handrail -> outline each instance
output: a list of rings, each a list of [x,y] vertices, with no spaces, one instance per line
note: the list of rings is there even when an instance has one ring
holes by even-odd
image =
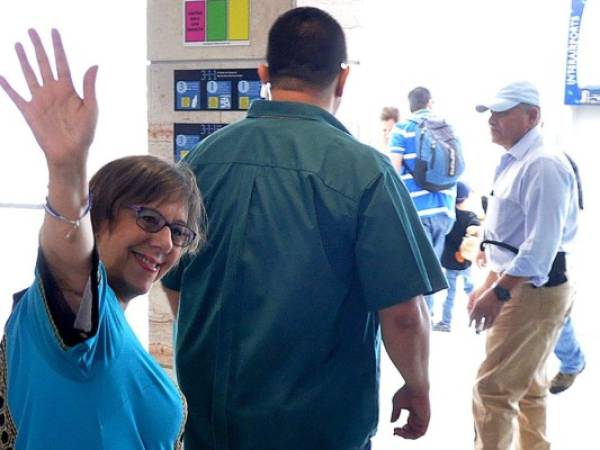
[[[29,209],[34,210],[41,209],[45,208],[43,204],[39,204],[17,203],[6,203],[0,202],[0,208],[24,209]]]

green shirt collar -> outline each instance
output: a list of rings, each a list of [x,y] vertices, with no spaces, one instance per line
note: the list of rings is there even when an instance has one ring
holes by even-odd
[[[330,125],[350,135],[351,134],[342,123],[331,114],[320,107],[305,103],[281,101],[275,101],[257,100],[252,103],[247,115],[248,118],[290,118],[321,121]]]

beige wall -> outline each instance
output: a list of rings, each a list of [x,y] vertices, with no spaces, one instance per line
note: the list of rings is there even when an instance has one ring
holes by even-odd
[[[148,39],[148,59],[150,63],[147,72],[148,94],[148,137],[150,153],[166,159],[173,159],[173,123],[229,123],[243,117],[246,113],[238,111],[206,111],[190,112],[174,111],[173,84],[173,71],[184,69],[254,68],[264,60],[268,30],[272,22],[283,12],[295,6],[316,6],[326,10],[340,21],[347,34],[350,60],[358,61],[360,56],[351,50],[359,46],[352,44],[359,40],[360,22],[360,10],[363,0],[296,1],[292,0],[250,0],[250,45],[223,47],[191,47],[183,45],[183,18],[182,13],[183,1],[163,0],[148,0],[147,9]],[[150,293],[149,330],[149,350],[167,370],[171,370],[173,357],[172,342],[172,317],[165,297],[156,285]]]
[[[166,158],[172,158],[173,136],[173,123],[228,123],[242,117],[245,113],[234,111],[228,112],[206,111],[190,112],[174,111],[173,84],[173,70],[235,68],[254,68],[263,60],[269,23],[286,10],[293,6],[293,0],[251,0],[250,11],[250,45],[204,47],[184,46],[183,41],[183,1],[163,0],[148,0],[147,16],[148,32],[148,59],[150,63],[147,70],[148,98],[149,147],[150,153]]]

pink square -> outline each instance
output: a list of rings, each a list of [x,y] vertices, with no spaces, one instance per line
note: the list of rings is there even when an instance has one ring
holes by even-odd
[[[205,34],[206,26],[206,1],[185,1],[185,43],[202,42],[206,40]]]

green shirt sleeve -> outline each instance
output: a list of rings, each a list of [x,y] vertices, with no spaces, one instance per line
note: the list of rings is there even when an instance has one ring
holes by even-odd
[[[422,294],[430,294],[447,287],[441,267],[427,238],[408,192],[399,178],[390,168],[385,170],[371,185],[365,192],[359,206],[358,231],[356,250],[357,271],[364,294],[368,310],[375,311],[388,307]]]

